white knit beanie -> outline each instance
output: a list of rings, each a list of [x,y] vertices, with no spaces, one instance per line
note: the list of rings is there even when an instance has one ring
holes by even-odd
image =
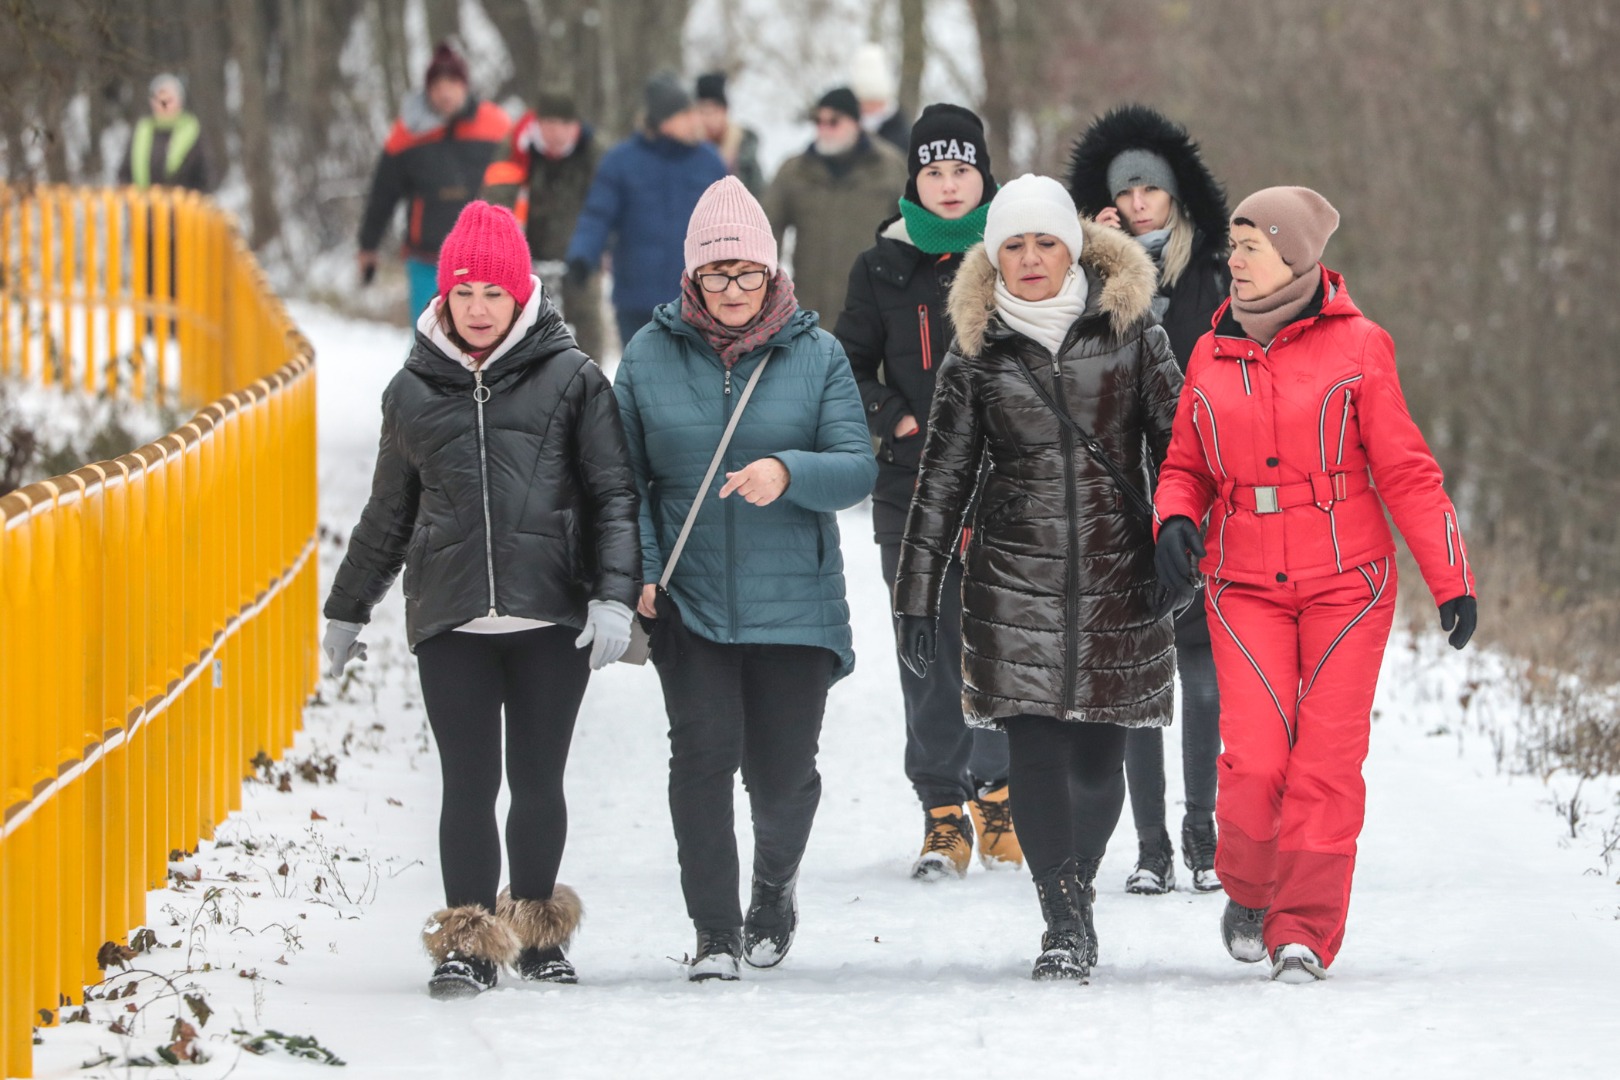
[[[896,93],[894,76],[891,72],[887,55],[882,45],[875,43],[868,43],[861,46],[854,55],[850,70],[850,86],[861,101],[892,101]]]
[[[1001,186],[989,205],[984,234],[986,251],[994,264],[1001,247],[1009,238],[1027,233],[1042,233],[1051,235],[1065,244],[1074,263],[1078,264],[1083,247],[1083,235],[1075,203],[1064,185],[1050,177],[1027,173]]]

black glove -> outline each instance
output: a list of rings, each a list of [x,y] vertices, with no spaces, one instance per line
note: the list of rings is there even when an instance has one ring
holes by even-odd
[[[1475,596],[1466,594],[1447,601],[1438,606],[1442,629],[1449,632],[1449,642],[1453,648],[1460,650],[1465,647],[1475,630],[1477,622],[1477,601]]]
[[[1182,604],[1195,590],[1196,580],[1194,570],[1196,559],[1202,559],[1207,553],[1198,528],[1191,519],[1180,515],[1172,517],[1161,524],[1155,552],[1155,564],[1159,583]]]
[[[937,653],[937,620],[931,617],[903,614],[898,616],[899,624],[898,636],[900,657],[905,666],[918,678],[926,677],[928,667],[935,661]]]
[[[566,283],[572,287],[577,288],[585,286],[588,282],[593,270],[592,266],[587,260],[579,258],[568,261],[565,277]]]

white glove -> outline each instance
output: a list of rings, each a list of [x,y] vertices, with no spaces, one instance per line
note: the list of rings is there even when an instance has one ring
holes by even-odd
[[[327,674],[334,678],[342,678],[347,661],[357,659],[363,661],[368,657],[366,644],[357,640],[364,627],[360,624],[329,619],[322,641],[322,649],[327,661]]]
[[[576,639],[575,648],[591,646],[590,665],[593,670],[598,670],[616,661],[624,654],[630,643],[632,612],[626,605],[616,601],[590,600],[585,628]]]

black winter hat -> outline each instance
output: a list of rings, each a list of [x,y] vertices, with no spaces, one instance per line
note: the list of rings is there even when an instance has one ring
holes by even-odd
[[[812,111],[812,119],[816,111],[828,109],[845,114],[858,122],[861,118],[861,109],[859,101],[853,91],[848,86],[840,86],[826,92],[817,102]]]
[[[535,110],[536,116],[541,118],[571,121],[579,119],[577,103],[572,94],[564,88],[542,90],[537,99]]]
[[[699,101],[712,101],[724,106],[728,106],[727,93],[727,73],[717,71],[698,75],[695,86],[695,98]]]
[[[997,188],[990,166],[990,155],[981,118],[969,109],[955,104],[936,103],[927,106],[912,126],[907,158],[908,176],[905,197],[914,203],[919,202],[916,180],[922,169],[935,162],[949,160],[960,161],[972,166],[982,175],[984,190],[980,205],[992,199]]]

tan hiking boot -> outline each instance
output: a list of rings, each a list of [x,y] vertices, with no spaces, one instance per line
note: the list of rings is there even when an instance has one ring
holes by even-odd
[[[973,851],[973,826],[964,814],[960,805],[929,808],[925,815],[925,836],[921,854],[913,866],[911,876],[915,880],[934,881],[949,877],[961,878],[966,874]]]
[[[979,857],[982,865],[988,869],[1015,869],[1023,866],[1022,851],[1014,829],[1008,786],[1005,782],[988,790],[983,790],[968,803],[977,836]]]

